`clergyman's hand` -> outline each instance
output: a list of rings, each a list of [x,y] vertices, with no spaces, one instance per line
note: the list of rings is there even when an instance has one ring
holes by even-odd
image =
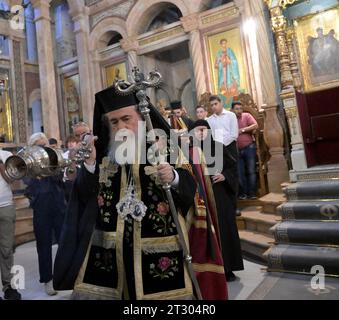
[[[171,184],[173,181],[175,177],[174,170],[173,172],[173,168],[170,164],[166,163],[165,163],[158,165],[157,170],[158,168],[158,177],[161,184]]]
[[[218,175],[214,175],[212,178],[213,183],[217,183],[225,181],[225,176],[221,174],[216,174]]]

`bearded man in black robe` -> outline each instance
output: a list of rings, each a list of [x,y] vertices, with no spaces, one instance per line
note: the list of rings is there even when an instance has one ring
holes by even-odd
[[[73,290],[73,299],[110,299],[114,300],[127,299],[193,299],[192,284],[178,239],[178,233],[162,186],[165,182],[170,184],[179,219],[186,241],[188,240],[184,217],[194,202],[196,184],[187,167],[176,165],[175,168],[166,162],[156,166],[147,160],[143,162],[139,156],[145,137],[141,136],[138,124],[142,123],[143,119],[137,108],[137,101],[134,95],[118,96],[114,88],[111,87],[96,94],[93,129],[94,135],[98,137],[89,159],[84,162],[75,182],[55,262],[54,285],[56,290]],[[124,155],[121,148],[125,138],[118,141],[117,136],[126,137],[131,134],[138,140],[135,163],[119,161]],[[169,134],[169,125],[152,105],[150,114],[154,127],[162,129]],[[154,147],[144,143],[148,151]]]

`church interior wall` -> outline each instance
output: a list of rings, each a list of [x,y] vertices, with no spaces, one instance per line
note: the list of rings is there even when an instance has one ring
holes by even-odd
[[[210,35],[240,27],[242,52],[245,68],[246,93],[251,94],[260,110],[264,104],[277,106],[281,116],[285,116],[282,112],[280,96],[280,85],[275,70],[279,64],[279,57],[273,54],[276,46],[273,42],[269,18],[261,0],[257,0],[249,2],[244,0],[224,1],[191,0],[193,1],[175,0],[164,1],[156,0],[129,0],[125,1],[115,0],[85,1],[88,7],[84,8],[84,0],[64,1],[52,2],[51,10],[53,36],[55,39],[54,58],[57,81],[56,90],[61,125],[62,139],[68,134],[65,113],[65,102],[63,88],[63,79],[71,74],[90,74],[90,85],[81,83],[79,95],[90,92],[91,96],[106,86],[105,70],[107,66],[125,61],[129,69],[136,62],[143,67],[143,71],[148,71],[156,67],[163,73],[167,86],[164,90],[152,94],[154,99],[165,98],[169,100],[183,99],[192,103],[189,107],[189,114],[193,117],[193,108],[200,96],[207,91],[213,93],[211,68],[207,38]],[[176,6],[182,16],[177,22],[161,25],[156,29],[149,30],[149,25],[161,10],[168,6]],[[185,58],[173,58],[171,62],[159,61],[155,54],[164,48],[176,50],[183,43],[188,43],[189,56]],[[254,41],[250,31],[243,28],[250,19],[258,23],[257,37]],[[114,33],[119,33],[122,38],[121,43],[109,47],[107,42]],[[57,25],[52,5],[61,3],[63,7],[57,12],[61,25]],[[307,4],[298,2],[295,6],[299,15],[310,13],[302,10]],[[25,99],[29,98],[30,84],[29,76],[25,75],[26,94]],[[31,67],[35,64],[34,59],[25,59],[25,63]],[[315,0],[310,0],[312,11],[320,2]],[[322,9],[332,4],[333,0],[324,0]],[[202,49],[198,54],[191,49],[200,45]],[[7,58],[0,57],[2,65],[7,65]],[[80,61],[88,61],[87,65],[77,63]],[[85,44],[79,52],[79,47],[85,40]],[[291,15],[292,10],[287,9],[286,14]],[[189,99],[189,91],[193,93],[193,98]],[[88,72],[83,73],[83,68],[88,68]],[[5,23],[0,19],[0,25]],[[25,51],[32,50],[27,47]],[[82,60],[85,55],[89,57]],[[187,82],[191,78],[191,83]]]

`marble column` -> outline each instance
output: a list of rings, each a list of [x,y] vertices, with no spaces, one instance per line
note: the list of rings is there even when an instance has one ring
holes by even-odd
[[[271,52],[270,35],[271,31],[267,25],[264,3],[261,1],[255,0],[253,1],[243,1],[245,17],[245,33],[247,37],[252,38],[252,32],[256,33],[256,42],[250,46],[252,63],[258,102],[259,107],[263,110],[265,118],[264,127],[264,137],[270,153],[271,157],[267,164],[268,169],[267,177],[269,192],[282,193],[281,184],[289,181],[288,167],[286,159],[284,155],[285,151],[284,146],[284,130],[278,116],[279,104],[279,93],[280,89],[277,85],[278,76],[274,71],[274,63]],[[253,39],[249,39],[250,44]]]
[[[281,96],[284,104],[284,108],[290,131],[291,145],[291,152],[292,170],[290,171],[290,175],[291,181],[296,181],[295,172],[298,171],[307,169],[307,165],[304,147],[302,134],[301,130],[300,121],[297,105],[295,93],[293,88],[290,90],[284,92]]]
[[[94,50],[89,52],[90,60],[90,66],[89,64],[90,69],[91,79],[92,91],[94,94],[104,89],[103,82],[101,76],[100,58],[97,50]]]
[[[198,100],[200,99],[201,95],[207,92],[206,80],[204,68],[203,49],[201,41],[200,33],[199,28],[199,16],[196,12],[196,14],[192,14],[181,18],[182,23],[185,31],[190,34],[190,48],[191,56],[193,64],[195,81],[196,91]]]
[[[92,89],[91,80],[90,64],[89,47],[89,26],[88,7],[84,7],[78,12],[69,11],[71,16],[74,22],[74,31],[76,39],[77,52],[80,83],[81,101],[83,120],[87,123],[91,125],[93,120],[94,102],[94,93]]]
[[[258,60],[257,68],[253,70],[254,75],[259,79],[256,83],[256,86],[260,86],[260,90],[256,90],[259,94],[257,103],[260,108],[262,104],[273,105],[277,105],[279,100],[276,76],[274,72],[274,64],[271,51],[270,39],[269,35],[271,31],[267,25],[267,22],[264,10],[264,3],[261,1],[247,1],[245,7],[245,8],[250,7],[246,10],[247,14],[247,19],[245,22],[245,32],[248,37],[252,39],[252,31],[255,32],[256,38],[256,47],[257,53],[251,52]],[[260,99],[260,93],[262,96]]]
[[[37,37],[40,82],[43,118],[44,131],[48,138],[53,137],[60,140],[59,116],[58,109],[56,87],[55,70],[54,65],[53,44],[51,28],[50,7],[50,1],[42,0],[31,0],[34,9]]]
[[[24,46],[24,33],[18,30],[16,30],[11,32],[11,35],[9,36],[11,45],[10,44],[11,68],[11,77],[13,80],[11,84],[11,88],[14,105],[14,111],[12,114],[12,121],[15,137],[15,142],[23,144],[27,143],[28,136],[27,132],[28,126],[27,115],[28,111],[27,104],[25,84],[25,72],[23,67],[25,59]]]
[[[129,38],[123,39],[119,42],[121,43],[121,47],[127,55],[127,60],[128,74],[132,74],[132,71],[135,66],[139,67],[138,62],[138,58],[137,53],[139,46],[137,39],[133,37]]]

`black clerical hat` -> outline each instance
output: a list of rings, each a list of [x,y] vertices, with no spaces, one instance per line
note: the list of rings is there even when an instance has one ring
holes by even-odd
[[[194,122],[192,129],[194,129],[199,126],[205,126],[208,128],[206,129],[211,129],[209,124],[208,121],[202,119],[198,119],[198,120]]]
[[[113,86],[99,92],[95,96],[95,102],[93,124],[93,134],[99,138],[96,142],[97,156],[97,160],[100,164],[102,159],[107,153],[110,139],[110,124],[106,121],[104,116],[109,112],[130,106],[138,106],[138,100],[134,94],[126,95],[119,95],[116,91],[115,87]],[[154,128],[161,129],[165,131],[168,136],[170,136],[170,126],[157,109],[150,103],[149,107],[150,111],[150,115]]]
[[[138,101],[135,95],[134,94],[126,95],[118,95],[114,86],[112,86],[99,92],[95,95],[97,105],[97,109],[96,111],[102,113],[100,114],[105,114],[112,111],[120,109],[125,107],[137,105]]]
[[[171,105],[171,109],[174,110],[181,109],[182,107],[182,102],[180,101],[174,101],[169,105]]]

